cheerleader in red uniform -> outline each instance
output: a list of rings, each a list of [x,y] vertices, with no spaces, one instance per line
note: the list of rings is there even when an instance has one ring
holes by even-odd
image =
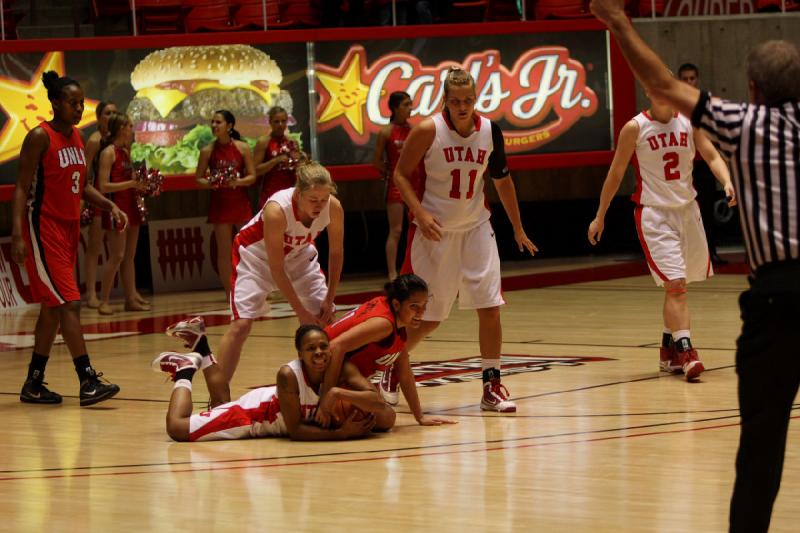
[[[113,314],[109,299],[115,277],[119,270],[125,299],[125,311],[145,311],[151,308],[143,302],[136,289],[134,260],[139,236],[140,227],[144,222],[143,217],[138,208],[136,198],[136,191],[144,189],[146,184],[138,182],[134,179],[129,150],[133,137],[133,123],[127,115],[116,113],[108,121],[108,135],[101,142],[101,150],[99,156],[97,178],[98,189],[105,194],[111,194],[111,198],[128,217],[128,225],[120,229],[116,227],[110,217],[103,217],[103,227],[107,232],[107,240],[110,248],[108,260],[103,271],[101,301],[97,312],[107,316]]]
[[[96,291],[97,272],[99,259],[103,250],[103,240],[104,232],[102,227],[101,218],[94,208],[89,207],[94,212],[88,230],[88,235],[84,258],[87,308],[98,308],[100,304]],[[87,171],[89,172],[89,182],[95,185],[96,175],[96,159],[100,151],[101,140],[108,134],[108,121],[112,114],[116,113],[117,109],[114,103],[102,101],[96,106],[97,130],[91,134],[86,144]]]
[[[410,131],[411,127],[408,121],[412,107],[412,100],[406,92],[398,91],[392,93],[389,98],[389,108],[391,112],[390,123],[379,131],[377,140],[373,164],[385,178],[387,182],[386,202],[389,231],[385,246],[385,250],[389,279],[392,280],[397,277],[397,258],[398,246],[402,231],[404,210],[404,203],[393,181],[392,176],[404,142]]]
[[[255,182],[255,172],[252,155],[249,146],[241,140],[239,132],[234,129],[235,117],[228,110],[219,110],[212,116],[211,129],[217,141],[201,149],[196,172],[196,179],[201,188],[212,188],[208,219],[209,224],[213,224],[217,248],[217,261],[218,273],[226,292],[230,294],[231,272],[231,246],[233,238],[233,225],[241,226],[249,221],[253,214],[246,188]],[[208,179],[217,173],[229,173],[232,168],[240,177],[227,181],[217,188]]]
[[[300,156],[300,150],[296,142],[285,135],[288,121],[288,114],[284,108],[275,105],[268,112],[270,128],[270,135],[260,137],[254,151],[254,155],[256,174],[263,177],[262,188],[258,206],[263,207],[269,197],[276,192],[294,186],[296,181],[296,173],[292,160],[296,161]]]
[[[81,134],[75,126],[80,123],[84,108],[84,93],[77,81],[48,70],[41,78],[52,106],[53,118],[31,129],[25,137],[19,156],[18,175],[13,201],[11,258],[18,263],[24,263],[28,275],[32,299],[41,305],[34,332],[34,346],[26,380],[20,393],[21,402],[41,404],[57,404],[62,402],[62,396],[44,386],[45,370],[53,343],[59,330],[70,352],[80,384],[80,405],[85,406],[109,399],[119,392],[119,387],[99,378],[103,375],[95,371],[90,361],[80,324],[80,295],[74,275],[80,232],[80,203],[82,199],[108,212],[123,228],[128,218],[112,201],[104,197],[91,185],[86,183],[86,159]]]

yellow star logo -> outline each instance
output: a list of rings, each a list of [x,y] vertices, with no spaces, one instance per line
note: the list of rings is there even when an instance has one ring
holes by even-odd
[[[17,158],[24,139],[28,132],[39,125],[39,123],[53,118],[52,107],[47,97],[47,91],[44,87],[41,79],[44,72],[52,70],[64,77],[65,71],[63,52],[49,52],[38,66],[31,79],[27,82],[0,76],[0,107],[8,119],[0,133],[0,164]],[[76,126],[80,128],[85,127],[95,122],[95,111],[98,101],[86,99],[84,105],[84,112],[81,122]]]
[[[369,87],[361,82],[361,49],[350,50],[339,69],[332,69],[319,66],[317,77],[328,94],[327,104],[319,115],[319,121],[320,125],[333,120],[343,115],[359,136],[364,135],[364,108],[367,98]],[[324,99],[320,103],[320,107],[325,103]]]

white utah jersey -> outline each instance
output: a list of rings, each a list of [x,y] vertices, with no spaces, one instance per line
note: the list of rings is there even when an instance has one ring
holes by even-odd
[[[645,111],[634,117],[639,127],[639,134],[636,145],[635,158],[637,169],[637,187],[632,199],[639,205],[659,207],[680,207],[692,202],[696,196],[692,175],[695,148],[692,125],[689,119],[676,113],[667,124],[655,120]]]
[[[305,226],[299,219],[299,214],[293,198],[295,188],[293,187],[275,192],[267,201],[261,211],[252,218],[239,232],[236,237],[236,245],[246,247],[248,252],[254,254],[259,258],[264,260],[266,265],[267,257],[266,248],[263,244],[263,230],[264,226],[262,218],[263,210],[271,203],[277,203],[283,211],[286,221],[286,227],[283,238],[284,242],[283,252],[286,260],[290,260],[301,254],[309,248],[314,246],[314,239],[330,224],[330,199],[317,218],[312,221],[310,227]]]
[[[464,231],[472,229],[490,218],[490,213],[485,204],[483,178],[488,166],[490,156],[494,150],[491,123],[488,119],[475,115],[475,130],[467,137],[463,137],[452,127],[448,118],[442,112],[432,117],[436,130],[436,135],[424,158],[424,175],[420,186],[422,207],[432,215],[442,226],[445,231]]]
[[[268,399],[262,396],[262,405],[268,409],[263,421],[253,423],[251,429],[251,436],[255,438],[271,436],[287,436],[288,434],[280,408],[279,397],[275,386],[263,388],[264,394],[268,395]],[[298,383],[301,417],[303,421],[313,421],[319,400],[317,392],[310,387],[304,373],[301,359],[297,358],[287,364],[294,373]]]

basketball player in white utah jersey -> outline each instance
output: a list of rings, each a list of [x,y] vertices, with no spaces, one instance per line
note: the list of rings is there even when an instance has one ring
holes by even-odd
[[[514,184],[507,167],[502,133],[497,125],[475,113],[475,83],[469,73],[459,68],[451,68],[444,81],[445,108],[441,113],[426,119],[412,129],[403,147],[394,175],[395,182],[414,219],[403,271],[416,273],[428,283],[432,298],[423,317],[423,325],[408,332],[408,350],[433,331],[448,315],[457,295],[461,309],[476,309],[479,322],[479,341],[483,364],[483,388],[481,409],[503,412],[516,412],[516,405],[508,399],[508,392],[500,382],[500,359],[502,335],[499,307],[505,303],[501,294],[500,263],[494,232],[489,221],[490,213],[485,204],[483,175],[488,172],[513,227],[516,241],[521,252],[526,249],[533,255],[537,249],[527,236],[522,225]],[[425,173],[421,178],[419,198],[409,180],[422,159]]]
[[[273,194],[258,213],[236,235],[232,249],[232,269],[230,297],[232,320],[220,343],[218,365],[208,358],[204,359],[203,368],[213,406],[231,401],[229,385],[237,367],[244,344],[250,333],[253,321],[266,314],[268,310],[267,298],[272,292],[280,291],[298,317],[301,324],[314,324],[325,326],[333,321],[335,308],[333,303],[342,269],[343,253],[344,217],[341,204],[333,195],[337,189],[327,170],[319,163],[312,161],[298,166],[296,186]],[[327,285],[319,263],[318,252],[313,242],[323,230],[327,231],[329,245]],[[192,320],[180,322],[174,326],[192,326]]]
[[[663,312],[664,329],[660,351],[660,369],[666,372],[683,372],[687,381],[695,380],[705,369],[690,341],[690,315],[686,296],[688,283],[705,279],[713,274],[705,235],[692,181],[692,168],[696,147],[734,205],[734,190],[724,161],[708,139],[699,130],[694,132],[689,119],[676,113],[669,107],[652,102],[650,109],[639,114],[622,128],[613,161],[602,189],[598,211],[588,230],[589,241],[594,245],[600,240],[604,227],[604,218],[611,201],[616,193],[632,156],[637,170],[637,187],[632,199],[636,203],[635,218],[639,238],[651,273],[657,284],[665,289]]]
[[[343,364],[339,383],[346,388],[334,387],[327,393],[337,400],[342,400],[368,414],[356,421],[356,410],[341,422],[340,427],[328,429],[318,427],[313,421],[319,399],[318,391],[330,362],[330,345],[328,335],[318,325],[301,325],[294,334],[298,358],[281,367],[277,375],[277,385],[254,389],[235,401],[218,406],[208,411],[192,414],[192,377],[201,365],[202,357],[209,354],[193,352],[185,354],[166,352],[153,360],[153,370],[167,372],[175,383],[167,412],[166,427],[168,435],[176,441],[195,441],[273,437],[289,437],[294,440],[338,440],[365,436],[373,430],[388,430],[394,425],[396,414],[385,403],[373,386],[363,377],[355,366],[349,363]]]

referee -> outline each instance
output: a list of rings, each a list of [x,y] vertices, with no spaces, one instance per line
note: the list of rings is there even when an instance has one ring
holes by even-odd
[[[788,426],[793,401],[800,383],[800,327],[800,186],[798,163],[800,152],[800,54],[795,46],[785,41],[769,41],[758,46],[746,57],[751,103],[747,104],[719,100],[673,78],[664,64],[635,31],[623,10],[624,0],[591,0],[591,10],[611,31],[635,74],[652,97],[669,103],[707,133],[729,163],[741,211],[740,216],[751,272],[750,289],[741,295],[742,332],[737,342],[736,364],[739,381],[741,433],[736,465],[736,480],[730,509],[730,530],[734,532],[760,532],[768,530],[772,508],[780,485]]]

